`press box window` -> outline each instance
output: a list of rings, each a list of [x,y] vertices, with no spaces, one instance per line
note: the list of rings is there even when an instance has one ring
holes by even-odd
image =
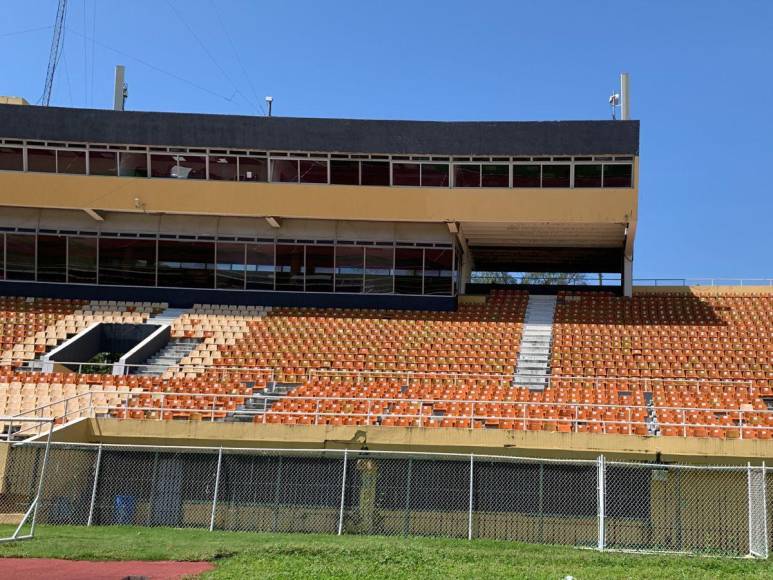
[[[574,182],[574,187],[581,188],[599,188],[602,184],[602,167],[600,164],[596,165],[589,165],[577,164],[574,169],[575,173]]]
[[[571,166],[569,165],[549,165],[547,164],[542,166],[542,187],[556,187],[567,188],[571,186],[570,180]]]
[[[604,164],[604,187],[615,187],[628,188],[632,187],[632,164]]]
[[[541,169],[539,165],[514,165],[514,187],[519,188],[537,188],[541,187]]]
[[[19,148],[0,147],[0,170],[13,171],[23,171],[23,150]]]

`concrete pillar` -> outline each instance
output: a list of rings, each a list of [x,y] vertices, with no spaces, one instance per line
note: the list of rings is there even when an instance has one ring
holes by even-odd
[[[471,253],[469,250],[462,254],[459,287],[459,294],[463,296],[466,292],[466,286],[470,281],[474,265]]]
[[[633,257],[624,256],[623,265],[623,273],[622,277],[623,289],[623,295],[628,298],[632,297],[633,267]]]

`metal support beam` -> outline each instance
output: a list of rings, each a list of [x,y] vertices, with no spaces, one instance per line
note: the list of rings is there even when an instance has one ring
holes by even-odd
[[[223,449],[221,445],[219,449],[218,456],[214,489],[209,529],[210,532],[214,530],[217,503],[218,499],[222,459]]]
[[[344,452],[343,469],[341,493],[340,507],[338,527],[337,534],[342,536],[343,528],[346,484],[348,461],[348,449],[345,449]]]
[[[98,479],[101,466],[102,446],[100,442],[95,462],[95,471],[90,503],[89,513],[87,522],[87,526],[91,526],[93,522],[93,518],[98,485]]]

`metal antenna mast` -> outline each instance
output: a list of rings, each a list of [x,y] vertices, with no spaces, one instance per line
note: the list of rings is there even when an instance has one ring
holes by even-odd
[[[49,106],[55,72],[62,51],[64,23],[66,14],[67,0],[59,0],[53,32],[46,78],[43,94],[41,100],[43,106]]]

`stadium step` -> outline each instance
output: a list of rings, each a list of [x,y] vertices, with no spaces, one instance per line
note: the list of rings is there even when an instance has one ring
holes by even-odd
[[[145,360],[142,364],[149,367],[139,367],[133,374],[144,376],[157,376],[161,375],[170,367],[177,365],[181,359],[189,355],[201,342],[199,339],[177,338],[172,338],[165,346]]]
[[[550,356],[556,301],[556,296],[530,295],[525,315],[520,349],[513,380],[514,384],[536,390],[542,390],[547,386],[550,360]]]
[[[190,311],[189,309],[177,308],[168,308],[158,314],[149,318],[148,322],[152,323],[165,324],[171,325],[182,315]]]
[[[228,414],[224,420],[228,422],[254,422],[256,417],[263,417],[272,407],[277,402],[279,397],[284,397],[292,390],[303,384],[301,383],[287,383],[273,382],[268,385],[264,391],[255,394],[248,399],[233,412]]]

